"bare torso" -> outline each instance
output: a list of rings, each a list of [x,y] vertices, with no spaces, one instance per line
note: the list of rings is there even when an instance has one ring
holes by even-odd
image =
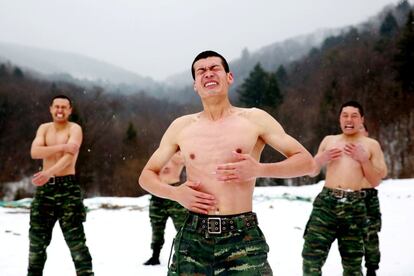
[[[201,183],[201,191],[214,195],[217,201],[217,210],[212,214],[234,214],[252,211],[252,197],[255,184],[255,178],[244,182],[226,182],[217,180],[215,173],[217,165],[237,161],[231,152],[247,153],[258,160],[265,144],[260,138],[257,126],[248,119],[249,109],[236,108],[233,113],[216,121],[208,120],[197,114],[190,115],[189,123],[183,129],[179,134],[178,139],[179,146],[184,158],[187,172],[187,179],[191,181]]]
[[[58,129],[55,128],[53,123],[49,123],[45,124],[45,134],[44,140],[46,146],[51,146],[61,144],[65,144],[69,141],[70,135],[70,128],[75,125],[69,121],[64,128]],[[48,169],[58,162],[59,159],[63,156],[64,152],[60,152],[43,159],[43,171]],[[72,174],[75,174],[75,167],[76,161],[78,157],[78,153],[76,153],[71,163],[60,171],[54,176],[60,176]]]
[[[347,143],[361,144],[365,150],[371,157],[370,148],[370,138],[360,136],[355,139],[348,139],[343,134],[339,135],[330,136],[327,142],[325,151],[336,147],[342,150],[342,153],[339,159],[331,161],[327,165],[325,184],[326,187],[340,189],[359,190],[368,184],[367,183],[364,177],[363,171],[360,163],[344,153],[344,148]]]

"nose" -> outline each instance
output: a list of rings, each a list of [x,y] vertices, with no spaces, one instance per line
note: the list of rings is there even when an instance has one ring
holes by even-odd
[[[204,75],[205,78],[210,78],[214,75],[213,74],[212,70],[207,69]]]

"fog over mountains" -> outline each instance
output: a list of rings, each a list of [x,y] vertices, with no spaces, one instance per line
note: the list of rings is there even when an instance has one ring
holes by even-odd
[[[9,62],[20,67],[24,70],[34,71],[41,74],[47,78],[62,80],[68,80],[86,82],[91,82],[101,86],[114,85],[122,85],[135,86],[136,90],[151,90],[159,86],[155,81],[148,77],[144,77],[114,65],[85,56],[78,54],[52,50],[31,47],[3,42],[0,42],[0,61],[5,62]]]
[[[0,41],[0,62],[8,62],[19,67],[25,71],[32,71],[35,75],[52,80],[60,80],[72,82],[86,86],[94,85],[104,87],[108,91],[127,94],[135,93],[143,91],[157,97],[177,96],[174,100],[182,101],[182,95],[187,95],[192,86],[192,80],[189,67],[183,71],[169,77],[163,82],[156,81],[149,77],[145,77],[112,64],[78,54],[66,52],[24,46]],[[229,60],[230,67],[235,76],[234,90],[247,77],[254,66],[259,62],[266,71],[276,71],[280,65],[286,65],[306,55],[312,48],[319,47],[327,37],[337,35],[351,27],[344,27],[337,29],[322,29],[309,34],[294,37],[280,42],[276,42],[251,52],[246,47],[240,54],[240,58],[233,60]],[[378,25],[392,5],[387,7],[379,14],[368,19],[368,23],[360,24],[355,28],[365,28],[369,25]]]
[[[48,78],[63,80],[70,80],[70,79],[87,82],[92,82],[102,86],[111,85],[125,85],[129,87],[135,87],[136,91],[146,91],[150,92],[155,89],[160,90],[163,84],[171,88],[178,89],[192,84],[191,74],[189,70],[173,75],[166,79],[165,83],[159,83],[149,77],[145,77],[111,64],[78,54],[31,47],[3,42],[0,41],[0,61],[5,62],[9,62],[20,67],[24,70],[34,71]],[[243,79],[257,62],[261,63],[265,69],[274,70],[278,65],[296,60],[305,54],[313,47],[317,47],[328,36],[339,32],[330,30],[321,30],[309,35],[305,35],[279,42],[266,46],[255,52],[249,53],[247,49],[244,50],[241,58],[229,62],[238,79]]]

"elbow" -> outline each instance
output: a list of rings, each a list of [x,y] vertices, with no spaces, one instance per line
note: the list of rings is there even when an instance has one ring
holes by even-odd
[[[143,170],[138,178],[138,185],[143,189],[146,191],[148,191],[145,184],[145,179],[144,172]]]
[[[311,177],[314,177],[319,174],[320,170],[320,168],[317,164],[314,158],[310,155],[307,160],[306,165],[307,163],[307,175]]]
[[[381,182],[376,182],[370,185],[372,186],[370,187],[374,188],[378,187],[380,183]]]
[[[41,155],[40,157],[36,150],[32,149],[31,150],[30,154],[32,159],[42,159]]]

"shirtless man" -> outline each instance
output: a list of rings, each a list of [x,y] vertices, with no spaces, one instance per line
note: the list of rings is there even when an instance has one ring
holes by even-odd
[[[252,200],[256,177],[292,178],[309,174],[314,170],[315,165],[311,155],[300,143],[286,133],[278,122],[267,113],[256,108],[239,108],[231,105],[228,96],[228,90],[233,81],[233,76],[224,57],[213,51],[201,52],[194,60],[191,69],[194,80],[194,89],[200,97],[203,105],[203,111],[178,118],[169,126],[156,150],[141,173],[139,180],[140,185],[151,193],[161,197],[175,200],[191,212],[175,238],[173,262],[169,268],[169,275],[216,275],[220,273],[224,275],[273,275],[267,260],[269,248],[259,227],[256,215],[252,211]],[[177,150],[181,150],[184,158],[187,172],[187,181],[182,185],[176,187],[163,183],[159,177],[159,173],[162,167]],[[266,143],[286,156],[285,160],[275,163],[260,163],[259,158]]]
[[[152,239],[151,248],[153,251],[152,257],[143,264],[146,265],[156,265],[160,264],[159,255],[165,241],[164,238],[164,233],[167,221],[170,216],[174,225],[174,226],[177,231],[181,228],[188,213],[185,208],[175,201],[158,197],[152,194],[150,201],[149,213],[152,230]],[[182,184],[181,177],[181,173],[184,167],[184,161],[180,152],[177,152],[167,163],[161,170],[160,175],[159,175],[162,182],[175,186]]]
[[[86,216],[86,212],[82,200],[80,187],[75,176],[75,166],[82,140],[82,130],[79,125],[68,121],[72,109],[71,100],[67,96],[61,95],[53,97],[50,107],[50,111],[53,121],[39,126],[31,148],[31,155],[33,159],[43,159],[43,169],[32,177],[32,183],[38,187],[33,201],[31,205],[29,238],[30,243],[28,275],[42,275],[46,257],[46,250],[52,238],[52,232],[55,222],[59,221],[65,240],[71,252],[77,275],[93,275],[92,266],[92,260],[86,242],[83,226]]]
[[[303,258],[303,275],[321,275],[321,269],[327,258],[331,244],[336,238],[342,259],[343,275],[362,275],[361,264],[364,252],[363,243],[363,237],[366,225],[366,209],[364,199],[367,193],[361,190],[365,180],[373,187],[377,186],[386,175],[387,171],[382,150],[378,142],[363,135],[359,130],[364,120],[364,113],[360,104],[352,100],[342,105],[339,116],[339,120],[342,133],[338,135],[326,136],[321,143],[315,159],[317,167],[312,176],[318,175],[323,166],[327,165],[325,184],[324,188],[316,198],[313,204],[313,209],[306,227],[304,235],[305,241],[302,254]]]

